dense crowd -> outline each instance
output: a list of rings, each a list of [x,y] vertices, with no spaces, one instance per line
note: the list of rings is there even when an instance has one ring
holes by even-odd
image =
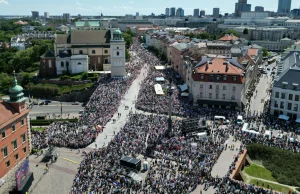
[[[143,64],[137,58],[139,50],[136,49],[137,55],[132,56],[130,62],[126,64],[126,70],[131,75],[121,78],[111,78],[110,75],[100,75],[97,82],[98,86],[95,90],[86,106],[85,105],[84,111],[80,118],[79,122],[75,123],[59,122],[52,123],[44,132],[32,132],[32,144],[34,149],[46,148],[49,144],[60,147],[65,147],[78,148],[85,147],[93,142],[97,135],[97,134],[101,132],[106,124],[113,116],[116,113],[122,99],[133,81],[139,73]],[[135,41],[135,45],[138,45],[138,41]]]

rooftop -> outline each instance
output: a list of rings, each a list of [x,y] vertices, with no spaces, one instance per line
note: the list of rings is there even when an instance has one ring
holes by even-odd
[[[247,54],[250,56],[257,56],[258,54],[258,49],[254,48],[249,48]]]
[[[238,37],[231,34],[229,35],[230,34],[226,34],[226,35],[220,38],[219,40],[222,41],[231,41],[236,39],[240,39]]]
[[[0,116],[1,114],[0,121],[0,126],[4,123],[13,118],[19,115],[18,111],[12,107],[9,103],[5,102],[2,100],[0,100]]]

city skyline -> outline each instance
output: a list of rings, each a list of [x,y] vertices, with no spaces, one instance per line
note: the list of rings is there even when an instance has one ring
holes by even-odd
[[[80,0],[76,1],[66,0],[62,1],[54,0],[48,3],[36,0],[30,0],[26,1],[18,0],[0,0],[0,11],[1,15],[31,15],[31,11],[39,11],[40,13],[49,12],[49,15],[61,15],[64,13],[69,13],[72,15],[82,14],[80,15],[99,15],[103,12],[103,15],[121,15],[130,14],[135,15],[136,11],[143,15],[149,15],[153,13],[157,15],[165,13],[165,8],[169,8],[173,7],[177,8],[181,7],[185,10],[185,15],[193,15],[193,10],[197,8],[201,10],[205,10],[207,14],[211,15],[213,11],[213,8],[220,7],[220,14],[229,13],[234,13],[235,4],[239,0],[229,0],[224,4],[221,3],[225,1],[215,0],[203,3],[193,0],[183,2],[178,0],[168,1],[163,2],[156,0],[150,2],[146,1],[137,1],[131,0],[127,1],[115,0],[100,3],[96,0]],[[252,5],[252,12],[255,6],[263,6],[266,11],[277,11],[278,5],[278,0],[261,1],[259,0],[248,0],[248,3]],[[294,0],[292,2],[291,9],[299,8],[300,2],[298,3]],[[155,7],[152,5],[159,5],[159,7]]]

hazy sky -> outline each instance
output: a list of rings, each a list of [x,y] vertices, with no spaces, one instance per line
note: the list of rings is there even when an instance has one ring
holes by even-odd
[[[212,10],[215,6],[220,8],[221,14],[226,13],[233,13],[234,11],[235,3],[239,0],[0,0],[0,15],[31,15],[31,11],[39,11],[41,16],[45,12],[49,12],[50,15],[62,15],[62,13],[71,13],[71,15],[75,15],[79,14],[84,15],[96,15],[102,12],[105,15],[117,15],[134,14],[138,12],[142,15],[148,15],[152,13],[159,14],[164,13],[166,7],[183,7],[186,16],[192,14],[194,8],[197,8],[205,10],[207,14],[212,14]],[[272,11],[277,11],[278,0],[248,0],[248,3],[252,4],[252,9],[253,11],[255,6],[261,6],[265,7],[265,10]],[[292,0],[292,4],[291,8],[300,8],[300,0]]]

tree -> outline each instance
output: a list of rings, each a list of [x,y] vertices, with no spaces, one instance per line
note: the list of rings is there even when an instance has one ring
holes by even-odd
[[[202,39],[206,39],[211,40],[212,38],[212,37],[209,33],[205,32],[201,33],[198,35],[198,38]]]
[[[123,33],[122,35],[124,39],[124,40],[126,43],[126,48],[129,48],[132,43],[133,43],[133,39],[131,35],[127,33]]]
[[[126,61],[129,61],[130,59],[130,54],[127,48],[125,52]]]
[[[226,34],[231,34],[235,36],[238,36],[238,32],[232,29],[228,29],[230,30],[226,30],[223,34],[223,36]]]
[[[246,27],[243,31],[244,36],[245,35],[248,34],[248,29]]]
[[[267,57],[269,54],[266,48],[262,48],[263,53],[263,57]]]

